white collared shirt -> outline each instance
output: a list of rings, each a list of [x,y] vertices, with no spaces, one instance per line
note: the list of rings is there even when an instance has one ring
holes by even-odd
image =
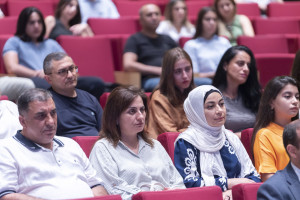
[[[101,179],[95,177],[96,172],[90,164],[88,159],[83,151],[77,143],[71,139],[64,137],[54,137],[53,142],[53,150],[48,149],[34,143],[23,136],[19,131],[14,137],[8,138],[0,141],[0,197],[10,193],[20,193],[45,199],[70,199],[75,198],[94,197],[91,188],[98,185],[102,185]]]

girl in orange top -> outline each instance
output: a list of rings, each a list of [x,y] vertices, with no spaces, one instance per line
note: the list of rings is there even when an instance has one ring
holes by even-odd
[[[262,181],[265,181],[273,175],[277,170],[281,170],[285,168],[289,161],[289,158],[284,148],[282,136],[284,127],[294,119],[298,118],[299,106],[299,93],[296,82],[293,78],[286,76],[280,76],[273,79],[267,84],[261,99],[257,118],[252,137],[252,144],[256,170],[261,174]]]

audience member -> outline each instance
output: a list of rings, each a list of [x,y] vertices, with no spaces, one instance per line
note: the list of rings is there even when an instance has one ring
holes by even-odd
[[[227,49],[231,47],[230,42],[223,37],[219,37],[217,27],[217,17],[216,13],[214,9],[210,7],[204,7],[198,14],[197,22],[196,27],[196,32],[192,40],[187,41],[184,46],[184,48],[191,58],[192,59],[195,79],[196,85],[201,85],[201,82],[207,84],[211,84],[216,70],[220,60],[222,56]],[[200,84],[196,82],[199,80]]]
[[[47,56],[44,61],[44,68],[45,78],[51,86],[50,91],[53,95],[53,99],[56,105],[56,109],[58,118],[57,129],[57,135],[69,137],[80,136],[97,136],[101,128],[102,109],[97,99],[87,92],[75,88],[77,84],[77,77],[78,67],[74,63],[72,59],[64,53],[60,52],[52,53]]]
[[[36,7],[28,7],[23,9],[19,16],[17,24],[17,30],[14,37],[7,40],[3,49],[3,58],[6,69],[8,73],[12,73],[18,76],[31,78],[34,82],[36,87],[46,89],[51,86],[44,80],[43,63],[44,58],[50,53],[55,52],[65,52],[62,48],[55,40],[49,39],[44,39],[45,32],[46,30],[43,15]],[[103,81],[97,77],[79,77],[78,83],[77,87],[89,92],[99,99],[105,88]]]
[[[96,170],[98,176],[103,179],[105,187],[109,194],[120,194],[124,200],[131,199],[132,195],[142,191],[156,191],[180,188],[185,188],[182,178],[174,166],[169,156],[160,143],[156,140],[150,139],[144,131],[144,127],[147,120],[147,96],[135,87],[118,87],[111,92],[104,110],[102,125],[101,139],[96,142],[90,155],[90,161]]]
[[[213,80],[213,85],[221,91],[223,95],[226,107],[227,113],[225,125],[226,128],[236,133],[240,136],[240,131],[249,128],[253,128],[255,123],[256,118],[256,114],[258,110],[261,93],[261,88],[257,76],[257,72],[255,59],[250,49],[244,46],[234,46],[227,50],[224,54],[218,66],[215,76]]]
[[[28,89],[31,89],[35,87],[33,81],[27,78],[18,77],[8,76],[1,76],[0,79],[0,91],[2,95],[6,95],[7,96],[9,100],[16,102],[17,99],[21,93]]]
[[[290,163],[283,169],[285,170],[278,171],[268,180],[259,188],[257,195],[257,200],[275,200],[273,199],[280,200],[296,200],[300,199],[299,187],[300,185],[300,156],[299,152],[300,144],[300,121],[298,120],[286,125],[283,132],[283,143],[286,151],[290,158]]]
[[[88,24],[84,23],[81,24],[81,17],[79,5],[77,0],[60,0],[57,6],[55,13],[55,17],[53,16],[47,16],[45,19],[46,28],[46,32],[45,36],[46,38],[48,37],[52,39],[56,39],[58,36],[63,35],[75,35],[79,36],[88,37],[94,36],[94,35],[91,29]]]
[[[217,12],[217,14],[220,20],[218,24],[219,34],[228,38],[233,46],[237,44],[236,40],[239,36],[243,35],[248,36],[254,36],[254,31],[251,23],[247,16],[238,14],[236,14],[237,10],[235,1],[233,0],[215,0],[214,5],[215,8]]]
[[[187,18],[187,8],[184,0],[171,0],[167,5],[165,11],[165,20],[161,21],[157,29],[156,30],[157,33],[162,34],[169,35],[177,44],[180,38],[181,37],[191,37],[195,34],[195,29],[194,25],[190,23],[190,22]]]
[[[177,47],[166,52],[163,59],[162,72],[159,85],[157,89],[152,93],[149,105],[149,120],[146,131],[152,138],[156,139],[159,134],[166,132],[182,132],[188,127],[189,123],[185,115],[183,108],[183,103],[189,92],[194,88],[193,77],[193,69],[191,60],[188,54],[181,48]]]
[[[80,7],[82,19],[82,22],[86,23],[89,17],[90,18],[97,18],[95,17],[102,18],[119,18],[120,16],[115,5],[114,4],[111,0],[78,0],[79,5]]]
[[[16,104],[10,101],[6,100],[1,100],[0,103],[0,125],[1,123],[0,130],[0,139],[2,139],[10,137],[14,135],[17,131],[22,129],[22,127],[19,121],[19,115],[18,110]]]
[[[271,3],[275,2],[278,3],[283,3],[283,0],[258,0],[260,1],[256,0],[235,0],[236,3],[257,3],[260,9],[262,14],[266,14],[268,4]]]
[[[184,103],[184,110],[189,121],[190,125],[187,130],[180,134],[175,142],[174,161],[177,169],[183,178],[187,188],[217,185],[223,190],[223,199],[232,199],[231,194],[231,190],[233,186],[242,183],[247,183],[260,182],[259,174],[256,171],[243,145],[237,136],[223,126],[226,118],[226,110],[223,97],[220,91],[216,87],[205,85],[207,86],[199,86],[190,92]]]
[[[24,92],[18,99],[19,120],[23,127],[23,130],[18,131],[14,137],[0,140],[0,154],[1,158],[0,163],[0,198],[4,200],[7,199],[59,199],[67,199],[88,197],[106,195],[102,180],[96,177],[96,172],[92,167],[80,146],[73,140],[68,138],[55,136],[57,120],[55,104],[49,92],[42,89],[32,89]]]
[[[142,27],[142,31],[133,35],[127,40],[124,51],[123,58],[123,66],[126,71],[136,71],[142,73],[142,86],[146,92],[150,92],[158,85],[159,81],[159,77],[158,77],[161,73],[161,69],[163,54],[168,50],[173,48],[177,46],[175,42],[167,35],[161,35],[156,33],[156,29],[160,23],[161,13],[159,7],[153,4],[147,4],[141,7],[139,14],[140,16],[140,23]]]
[[[289,158],[283,146],[282,137],[284,126],[288,124],[293,120],[298,118],[299,106],[299,93],[296,82],[293,78],[286,76],[280,76],[269,81],[265,88],[261,99],[257,118],[252,137],[252,146],[256,169],[260,174],[264,182],[269,178],[278,170],[282,170],[289,163]]]

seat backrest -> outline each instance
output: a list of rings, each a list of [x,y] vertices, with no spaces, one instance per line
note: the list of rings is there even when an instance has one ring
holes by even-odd
[[[276,76],[289,75],[291,71],[294,58],[294,54],[259,54],[255,55],[257,66],[257,67],[259,74],[259,80],[263,88],[267,83],[269,81]]]
[[[250,18],[260,17],[260,11],[259,7],[257,3],[238,3],[237,6],[237,13],[240,14],[246,15],[249,19]]]
[[[0,101],[3,100],[9,100],[7,96],[5,95],[0,95]]]
[[[109,92],[107,92],[103,93],[100,97],[100,104],[102,108],[103,110],[105,106],[107,101],[108,97],[110,94]]]
[[[270,17],[300,17],[300,2],[291,2],[277,3],[273,2],[273,3],[268,4],[267,11],[267,15]]]
[[[108,34],[133,34],[137,32],[138,32],[138,26],[137,21],[135,18],[131,17],[123,17],[121,18],[115,19],[95,18],[90,18],[88,19],[88,23],[90,26],[92,30],[95,35]]]
[[[270,18],[266,19],[262,18],[256,18],[253,23],[254,23],[254,28],[256,35],[265,34],[300,34],[300,27],[299,20],[296,18]]]
[[[101,78],[107,82],[115,82],[114,75],[113,57],[111,48],[110,39],[104,36],[84,37],[68,36],[62,35],[57,38],[58,42],[79,67],[79,74],[82,76],[96,76]]]
[[[183,48],[186,42],[192,39],[192,37],[181,37],[179,40],[179,46]]]
[[[174,143],[180,133],[178,132],[167,132],[160,134],[157,138],[157,139],[162,145],[165,149],[166,151],[169,155],[173,162],[174,164],[174,152],[175,148]]]
[[[187,1],[186,4],[187,9],[188,13],[188,18],[197,18],[199,12],[203,7],[207,7],[212,5],[210,1],[206,0],[202,0],[200,1]]]
[[[45,0],[41,1],[33,0],[11,0],[7,2],[8,17],[9,16],[19,16],[19,15],[24,8],[28,7],[33,6],[37,8],[43,13],[44,17],[48,16],[49,15],[54,15],[54,4],[52,0]]]
[[[134,1],[127,1],[117,0],[119,1],[115,1],[115,4],[121,17],[128,16],[140,17],[139,16],[139,11],[142,6],[150,3],[155,4],[160,7],[161,12],[163,13],[164,9],[164,2],[163,4],[158,0],[152,0]]]
[[[199,187],[183,189],[169,190],[162,191],[148,192],[141,192],[136,194],[132,196],[132,200],[167,200],[165,199],[174,200],[181,200],[185,199],[190,200],[201,200],[199,199],[208,200],[222,200],[222,192],[220,187],[216,186],[208,186],[206,187]]]
[[[283,35],[259,35],[257,36],[252,37],[242,36],[238,37],[237,40],[238,45],[242,45],[246,46],[250,48],[254,54],[263,53],[289,53],[288,44],[287,38]]]
[[[75,140],[78,143],[85,153],[88,158],[89,156],[91,151],[95,143],[99,138],[99,136],[76,136],[71,139]]]
[[[121,196],[119,195],[109,195],[105,196],[100,196],[87,198],[73,199],[71,200],[122,200]]]
[[[251,149],[251,141],[253,133],[253,128],[247,128],[249,129],[242,130],[241,135],[241,141],[249,156],[253,163],[253,155]]]
[[[234,200],[256,200],[257,198],[257,192],[259,188],[262,184],[263,183],[241,183],[243,184],[239,184],[232,187],[232,195]]]
[[[13,16],[9,17],[5,17],[0,19],[0,27],[1,27],[0,31],[0,35],[6,34],[7,35],[12,35],[16,33],[17,22],[18,18],[17,16]]]

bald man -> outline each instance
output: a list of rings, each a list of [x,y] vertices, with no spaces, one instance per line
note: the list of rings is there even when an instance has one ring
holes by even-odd
[[[158,6],[153,4],[146,4],[140,9],[139,13],[142,30],[129,38],[126,43],[123,55],[123,64],[125,71],[133,71],[142,73],[142,86],[146,92],[152,91],[159,82],[159,77],[161,73],[161,69],[162,61],[163,56],[166,51],[173,48],[177,46],[177,45],[169,36],[165,35],[157,34],[156,29],[160,22],[161,16],[161,12]]]

